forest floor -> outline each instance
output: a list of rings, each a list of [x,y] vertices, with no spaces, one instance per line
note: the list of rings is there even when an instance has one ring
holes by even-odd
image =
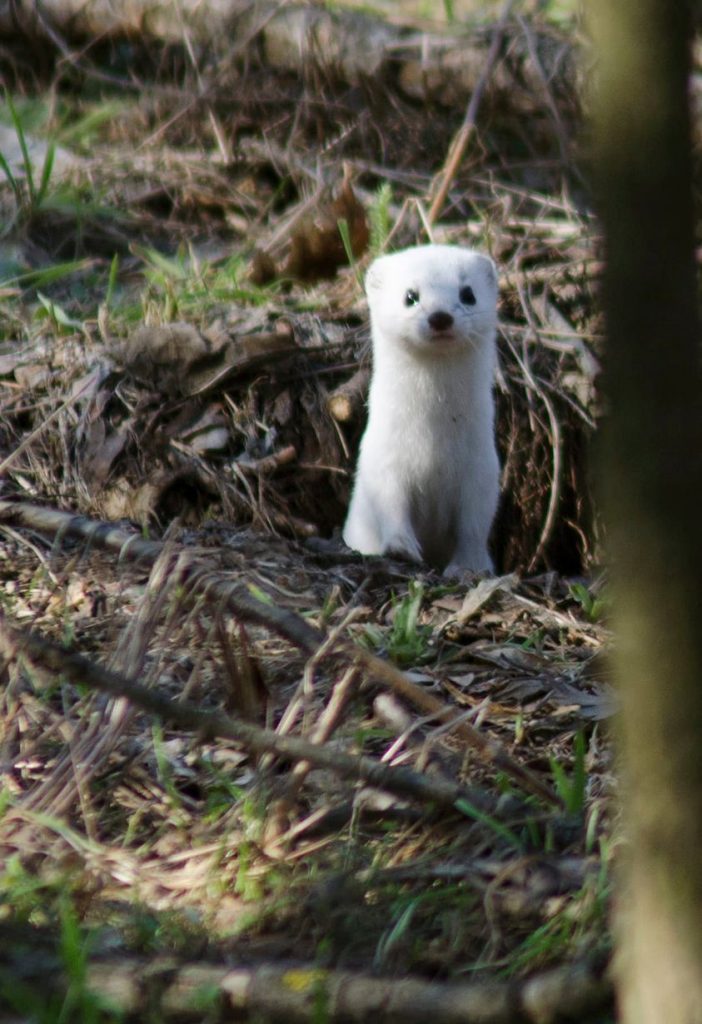
[[[572,24],[521,18],[517,4],[501,26],[403,25],[392,68],[357,71],[262,45],[243,50],[128,35],[79,44],[62,30],[18,40],[0,59],[7,94],[0,115],[0,631],[2,773],[0,787],[0,1021],[496,1021],[613,1021],[609,916],[617,810],[609,726],[617,704],[607,676],[607,596],[597,572],[599,539],[588,455],[598,414],[598,243],[584,166]],[[496,385],[503,494],[493,540],[498,574],[457,583],[397,560],[359,557],[339,541],[364,411],[369,359],[362,272],[376,253],[432,239],[489,250],[500,268],[500,368]],[[463,159],[448,175],[446,200],[429,214],[454,139],[473,94],[480,98]],[[452,69],[468,38],[476,42],[485,80],[458,87]],[[349,33],[334,52],[353,51],[358,24],[339,11],[324,31]],[[426,96],[411,76],[419,32],[422,39]],[[256,31],[273,32],[278,6]]]

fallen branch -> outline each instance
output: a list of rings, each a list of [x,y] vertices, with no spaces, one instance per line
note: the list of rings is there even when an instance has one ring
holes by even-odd
[[[207,1019],[225,1021],[242,1013],[288,1024],[303,1024],[320,1019],[320,1005],[324,1006],[324,1021],[402,1021],[406,1024],[469,1024],[545,1024],[565,1019],[579,1019],[612,1008],[613,987],[603,968],[586,963],[567,964],[525,980],[454,983],[431,982],[416,978],[381,978],[365,974],[325,970],[318,967],[266,965],[232,968],[200,964],[174,964],[173,959],[160,963],[126,960],[90,964],[87,969],[86,986],[129,1015],[154,1014],[181,1019],[184,1009],[202,1010],[203,991],[218,995],[220,1013]]]
[[[236,741],[255,754],[271,753],[283,759],[322,767],[343,778],[358,781],[401,797],[452,810],[460,800],[484,810],[494,811],[494,801],[482,792],[439,777],[429,777],[407,768],[384,765],[366,756],[346,754],[335,748],[288,736],[234,719],[223,713],[204,711],[189,703],[173,701],[112,671],[99,666],[84,656],[70,651],[36,633],[20,630],[0,615],[0,653],[6,663],[25,657],[32,666],[65,678],[75,685],[89,686],[116,697],[122,697],[143,710],[179,728],[196,732],[204,743],[219,738]]]
[[[370,681],[388,688],[437,721],[445,724],[485,761],[511,777],[521,788],[561,809],[562,801],[539,777],[510,757],[501,745],[464,720],[456,721],[457,712],[411,681],[399,669],[366,649],[347,641],[340,640],[330,648],[329,657],[340,656],[364,668]],[[178,557],[184,584],[194,593],[205,595],[244,621],[261,626],[285,638],[310,657],[316,654],[327,637],[296,614],[259,600],[252,595],[245,583],[233,583],[214,572],[200,556],[193,552],[191,561],[183,557],[188,551],[174,546],[174,559]],[[116,552],[122,560],[152,564],[162,551],[163,544],[145,540],[111,524],[27,503],[0,500],[0,517],[57,537],[71,537]]]
[[[360,413],[366,398],[370,379],[370,369],[366,367],[361,367],[347,380],[330,393],[327,400],[327,408],[335,420],[340,423],[347,423],[355,419]]]
[[[151,566],[164,549],[161,542],[144,540],[140,534],[130,532],[111,523],[29,503],[0,500],[0,522],[5,519],[54,537],[59,541],[64,538],[84,541],[90,546],[115,552],[123,561]],[[184,577],[191,588],[195,587],[224,602],[229,609],[244,621],[265,627],[311,655],[323,640],[322,634],[304,621],[300,616],[254,598],[244,585],[233,585],[228,581],[218,579],[207,564],[194,551],[189,564],[182,561],[188,550],[173,545],[173,560],[179,559]]]

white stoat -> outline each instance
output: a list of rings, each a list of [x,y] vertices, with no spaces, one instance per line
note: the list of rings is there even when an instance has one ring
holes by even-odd
[[[455,575],[467,570],[480,571],[494,569],[486,544],[498,502],[499,465],[494,438],[493,379],[496,359],[497,277],[492,259],[468,249],[444,245],[425,245],[381,257],[371,264],[366,279],[373,346],[373,367],[369,398],[369,418],[361,444],[354,489],[342,537],[349,546],[365,554],[400,553]]]

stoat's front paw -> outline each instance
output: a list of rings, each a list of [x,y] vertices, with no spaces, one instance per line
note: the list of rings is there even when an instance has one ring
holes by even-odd
[[[423,560],[421,550],[417,541],[413,534],[405,533],[400,534],[398,533],[391,536],[384,540],[383,547],[383,553],[391,557],[398,556],[419,563]]]
[[[452,561],[443,571],[444,577],[468,583],[474,581],[477,576],[487,576],[494,575],[494,566],[488,555],[484,558],[479,558],[469,561]]]

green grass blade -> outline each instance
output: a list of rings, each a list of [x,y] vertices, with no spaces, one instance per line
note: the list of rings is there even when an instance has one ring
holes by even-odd
[[[468,817],[488,827],[497,835],[504,839],[514,848],[521,851],[523,848],[523,844],[519,837],[506,826],[489,815],[481,811],[466,799],[460,798],[455,804],[456,809]]]
[[[10,185],[15,196],[16,201],[19,203],[21,196],[21,191],[20,186],[12,171],[10,166],[3,153],[0,151],[0,169],[4,174]]]
[[[55,143],[52,139],[48,145],[42,171],[41,178],[37,195],[37,205],[41,205],[47,194],[54,164],[56,147]]]
[[[164,274],[167,278],[179,281],[187,280],[187,271],[182,256],[168,257],[154,248],[141,246],[136,243],[133,247],[135,255],[142,259],[149,269],[154,269]]]
[[[387,182],[383,182],[377,190],[369,209],[369,248],[371,255],[375,257],[381,254],[384,248],[392,227],[391,220],[391,207],[393,196],[391,185]]]
[[[568,775],[563,766],[554,756],[550,756],[549,761],[556,791],[565,804],[568,813],[579,814],[583,811],[585,804],[587,777],[585,762],[586,752],[586,745],[583,731],[579,730],[575,737],[574,744],[574,758],[572,776]]]
[[[81,321],[71,317],[65,311],[62,306],[54,302],[40,291],[37,291],[37,297],[42,306],[46,311],[50,318],[57,326],[61,326],[70,329],[80,329],[82,325]]]
[[[32,163],[30,157],[25,134],[19,115],[13,102],[9,91],[5,89],[5,97],[13,124],[21,150],[24,164],[30,198],[32,206],[36,206],[36,193],[34,181]]]
[[[108,278],[107,289],[105,299],[105,304],[108,309],[111,307],[116,289],[120,263],[119,256],[116,252],[111,261]]]
[[[33,269],[6,279],[0,279],[0,286],[16,285],[22,287],[33,287],[40,288],[45,287],[72,274],[90,269],[94,264],[96,260],[88,259],[63,262],[42,268]]]
[[[341,237],[348,263],[353,270],[358,283],[362,288],[362,277],[359,270],[354,256],[348,221],[344,218],[340,218],[337,222],[337,226]]]
[[[401,940],[409,930],[411,923],[420,902],[420,898],[414,898],[405,908],[389,930],[382,936],[375,953],[374,962],[376,967],[382,966],[387,956]]]
[[[574,794],[577,804],[575,810],[579,813],[584,810],[587,785],[586,756],[587,746],[584,733],[581,728],[576,734],[574,748],[575,760],[574,765],[572,785]]]
[[[102,126],[112,121],[124,112],[126,104],[122,101],[106,101],[90,110],[69,126],[61,129],[58,136],[58,141],[63,145],[69,147],[79,147],[83,149],[91,144],[96,134]]]

